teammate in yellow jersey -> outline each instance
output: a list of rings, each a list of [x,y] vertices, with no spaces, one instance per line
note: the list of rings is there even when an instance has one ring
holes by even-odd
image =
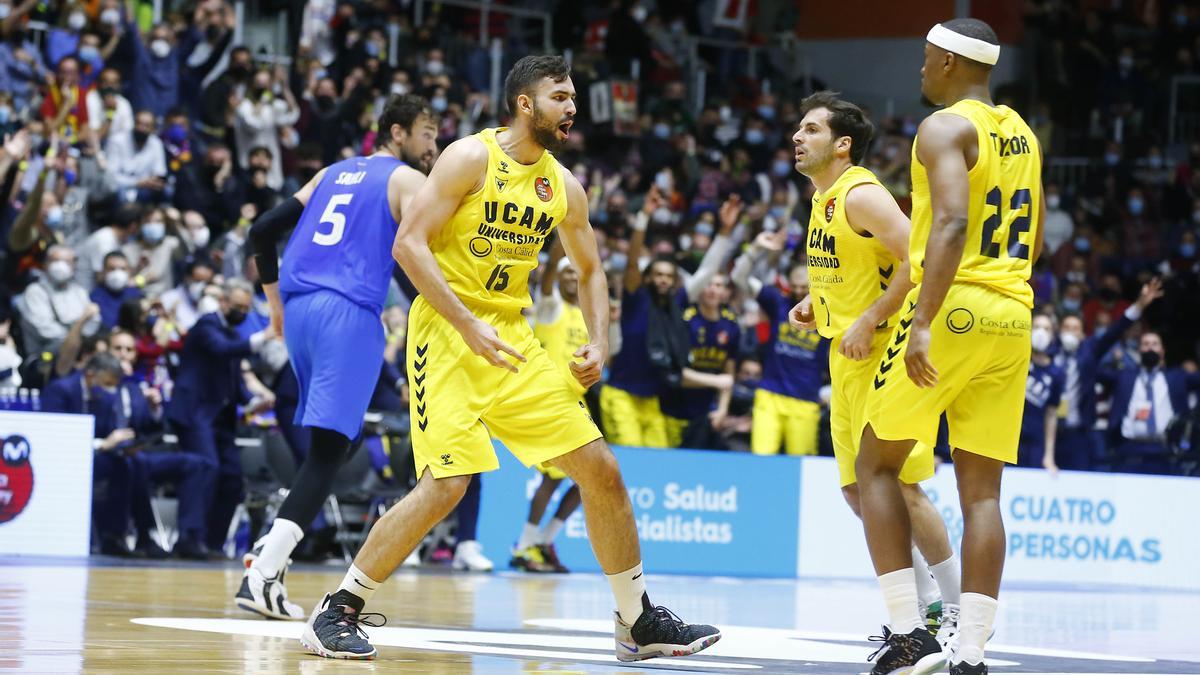
[[[830,428],[843,494],[856,516],[861,514],[854,465],[865,420],[866,402],[878,363],[891,348],[891,330],[905,295],[912,289],[908,261],[909,221],[873,173],[860,165],[875,129],[860,108],[829,91],[816,93],[802,100],[800,129],[794,134],[796,170],[810,178],[816,190],[809,221],[807,255],[810,294],[794,307],[788,319],[796,329],[814,329],[830,340],[829,369],[831,383]],[[937,624],[939,642],[948,643],[955,632],[959,601],[959,563],[950,545],[944,521],[918,483],[934,476],[933,446],[918,442],[899,473],[902,493],[914,526],[914,562],[924,610],[935,604],[934,578],[942,595],[929,619]]]
[[[579,301],[579,275],[565,255],[561,241],[556,240],[539,284],[538,299],[534,302],[532,320],[534,334],[559,369],[568,385],[581,397],[587,391],[571,373],[570,367],[575,353],[589,342],[588,326]],[[532,572],[547,572],[564,573],[568,571],[558,558],[553,542],[567,520],[580,504],[579,487],[573,484],[565,491],[551,520],[539,528],[545,509],[567,474],[550,463],[542,463],[535,466],[542,475],[541,482],[530,500],[529,512],[521,534],[513,550],[509,566]]]
[[[505,99],[513,120],[510,128],[487,129],[449,145],[405,212],[392,252],[421,294],[413,304],[409,319],[408,356],[414,455],[419,478],[418,486],[376,523],[338,590],[318,604],[302,634],[302,641],[313,653],[332,658],[374,658],[376,651],[358,629],[364,604],[421,540],[459,502],[473,475],[499,467],[488,430],[527,465],[550,461],[580,486],[590,541],[615,595],[615,653],[621,661],[694,654],[716,642],[721,634],[712,626],[684,624],[665,608],[652,605],[646,593],[637,531],[629,498],[616,461],[579,398],[537,340],[520,311],[531,303],[526,284],[545,240],[555,227],[579,279],[579,299],[591,341],[576,351],[570,374],[585,388],[597,383],[607,351],[608,291],[588,216],[587,196],[577,179],[549,153],[566,144],[576,111],[569,67],[560,56],[526,56],[516,63],[505,80]]]
[[[1030,351],[1031,267],[1040,252],[1042,219],[1041,150],[1032,131],[1013,109],[993,105],[989,91],[990,70],[1000,56],[999,40],[987,23],[973,19],[958,19],[934,26],[927,37],[921,83],[922,95],[943,108],[926,118],[919,127],[912,154],[913,203],[910,260],[915,289],[907,297],[891,341],[904,355],[887,353],[878,365],[867,405],[867,421],[856,466],[867,541],[891,621],[885,645],[877,655],[873,673],[929,673],[944,667],[944,655],[917,615],[916,586],[910,553],[910,523],[896,479],[915,442],[934,443],[940,415],[946,414],[964,522],[962,591],[957,644],[951,651],[950,673],[957,675],[987,673],[983,649],[993,627],[1006,544],[999,502],[1002,466],[1016,461]]]

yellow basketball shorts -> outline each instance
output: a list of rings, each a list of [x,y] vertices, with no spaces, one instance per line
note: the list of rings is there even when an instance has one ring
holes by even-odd
[[[423,297],[418,297],[410,310],[407,353],[413,450],[418,477],[428,466],[435,478],[475,474],[499,468],[490,436],[495,436],[527,467],[559,457],[601,437],[582,399],[574,394],[520,312],[475,311],[477,317],[495,327],[501,339],[520,351],[528,361],[517,364],[518,374],[489,364],[484,358],[473,353],[453,326],[434,310]]]
[[[867,405],[867,420],[879,438],[886,440],[913,439],[934,446],[941,413],[947,414],[950,447],[1009,463],[1016,461],[1031,349],[1030,331],[1031,311],[1023,303],[982,285],[954,283],[931,326],[930,360],[939,373],[937,385],[931,388],[919,388],[908,378],[903,357],[920,287],[914,288],[905,300],[904,311],[873,377]]]
[[[830,403],[830,424],[833,448],[839,471],[840,488],[856,483],[855,463],[866,421],[867,400],[880,359],[885,355],[886,347],[893,338],[890,332],[882,332],[875,335],[870,356],[860,361],[850,359],[839,353],[841,338],[834,339],[830,347],[829,360],[832,393]],[[933,447],[924,443],[917,443],[900,473],[900,481],[912,484],[931,478],[935,471]]]
[[[661,412],[658,398],[638,396],[606,384],[601,391],[600,398],[601,413],[608,440],[614,445],[660,448],[669,448],[666,416]]]
[[[818,450],[817,438],[820,418],[820,407],[817,403],[794,398],[759,388],[755,393],[752,415],[751,434],[751,448],[753,453],[759,455],[778,455],[782,444],[787,455],[816,455]]]

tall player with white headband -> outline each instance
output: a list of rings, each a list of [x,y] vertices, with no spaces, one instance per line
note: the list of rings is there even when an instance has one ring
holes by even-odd
[[[906,299],[888,351],[879,365],[867,403],[865,427],[856,464],[865,534],[890,618],[872,673],[932,673],[945,667],[945,655],[918,615],[916,582],[911,559],[911,525],[896,478],[916,441],[934,444],[941,414],[946,414],[964,520],[962,591],[958,641],[950,646],[951,675],[987,674],[983,650],[994,623],[1006,544],[999,501],[1003,464],[1015,463],[1031,348],[1030,315],[1034,296],[1027,281],[1042,244],[1041,150],[1032,131],[1014,110],[991,103],[989,76],[1000,55],[999,40],[987,23],[972,19],[958,19],[934,26],[928,35],[921,83],[922,96],[942,108],[921,122],[912,152],[912,224],[909,257],[914,288]]]

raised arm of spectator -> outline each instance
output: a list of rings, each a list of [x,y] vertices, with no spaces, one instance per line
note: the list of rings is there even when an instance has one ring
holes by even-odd
[[[27,156],[29,148],[29,132],[25,129],[20,129],[10,137],[3,139],[4,143],[0,148],[0,184],[6,183],[9,172]]]
[[[54,366],[55,376],[63,377],[73,372],[82,344],[84,329],[89,322],[100,314],[100,309],[98,305],[90,302],[79,318],[72,324],[60,346]]]
[[[1127,308],[1123,315],[1119,317],[1101,332],[1089,339],[1091,343],[1091,349],[1085,351],[1081,350],[1081,359],[1090,359],[1092,365],[1098,364],[1110,350],[1133,324],[1140,319],[1148,306],[1163,295],[1162,280],[1156,277],[1144,284],[1136,301]]]
[[[778,232],[774,233],[764,231],[759,234],[744,253],[737,260],[731,273],[731,279],[737,288],[752,297],[757,297],[765,285],[765,281],[756,277],[753,272],[763,260],[782,251],[787,235],[786,230],[781,228]]]
[[[623,286],[626,293],[634,293],[642,286],[642,274],[639,261],[645,247],[645,240],[650,214],[662,205],[664,201],[656,186],[652,186],[646,196],[641,209],[637,214],[631,226],[632,232],[627,257],[626,267],[623,278]]]
[[[112,27],[111,34],[108,39],[101,48],[100,54],[103,61],[108,62],[120,44],[123,36],[123,26],[119,23]]]
[[[256,131],[261,131],[272,123],[271,106],[260,101],[253,101],[248,98],[244,98],[237,106],[235,113],[238,121],[247,127]]]
[[[689,302],[696,302],[700,295],[711,279],[726,263],[735,246],[732,235],[743,210],[743,206],[739,195],[735,193],[729,196],[719,209],[720,228],[717,235],[712,241],[695,273],[686,278],[685,285]]]
[[[38,4],[40,0],[26,0],[20,4],[11,8],[10,14],[4,20],[0,21],[0,37],[8,38],[8,36],[20,21]]]
[[[46,170],[43,168],[23,208],[13,225],[8,237],[8,244],[11,252],[20,253],[29,250],[37,240],[39,224],[41,217],[42,198],[45,190]]]

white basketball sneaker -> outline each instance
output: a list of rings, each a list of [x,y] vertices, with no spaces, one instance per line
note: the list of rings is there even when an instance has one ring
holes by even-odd
[[[483,555],[482,546],[478,541],[468,540],[458,542],[452,564],[452,568],[456,570],[463,570],[477,572],[489,572],[493,570],[494,566],[492,561]]]
[[[302,620],[306,618],[304,611],[300,606],[288,601],[284,578],[285,571],[281,570],[275,577],[267,578],[258,569],[251,567],[245,571],[240,589],[235,596],[235,602],[238,607],[271,619],[284,620]]]

